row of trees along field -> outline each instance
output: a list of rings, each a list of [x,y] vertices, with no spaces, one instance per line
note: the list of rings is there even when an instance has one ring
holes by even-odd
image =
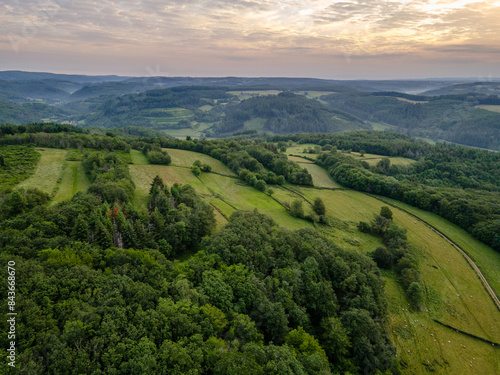
[[[239,175],[242,180],[246,181],[255,175],[258,180],[263,180],[269,184],[282,184],[284,179],[293,184],[312,186],[312,178],[307,169],[303,168],[297,163],[288,160],[286,156],[279,151],[277,146],[273,143],[264,142],[262,139],[256,140],[184,140],[161,138],[142,138],[129,143],[135,149],[143,149],[147,143],[154,143],[159,145],[164,148],[171,148],[180,149],[198,152],[211,156],[221,161],[233,171]]]
[[[345,150],[362,151],[390,156],[400,156],[414,159],[416,162],[406,165],[392,165],[389,158],[383,159],[374,166],[336,150],[320,154],[316,162],[328,170],[335,180],[345,186],[361,191],[387,196],[439,215],[465,229],[481,241],[500,251],[500,153],[447,144],[432,145],[399,134],[380,132],[355,132],[346,134],[308,134],[292,136],[294,142],[313,143]],[[273,141],[288,141],[289,137],[276,136],[269,139]]]
[[[112,150],[121,150],[128,152],[133,148],[144,152],[152,163],[158,164],[169,164],[168,156],[161,154],[160,148],[175,148],[203,153],[211,156],[221,161],[237,174],[243,172],[245,177],[250,173],[269,184],[283,183],[282,178],[291,183],[302,185],[312,185],[312,178],[308,171],[296,163],[289,161],[285,155],[281,154],[274,143],[267,143],[262,141],[236,140],[231,141],[221,140],[183,140],[155,137],[122,137],[111,134],[107,136],[94,134],[74,133],[72,125],[68,125],[59,133],[32,133],[24,131],[19,131],[14,134],[7,133],[0,137],[0,145],[35,145],[43,147],[66,148],[86,148]],[[5,127],[1,124],[0,131]],[[5,126],[6,130],[11,126]]]
[[[379,271],[371,259],[354,251],[346,251],[311,230],[291,231],[281,228],[271,219],[257,212],[235,212],[223,229],[213,234],[215,222],[213,210],[190,186],[168,186],[158,177],[152,182],[147,208],[135,207],[129,202],[134,189],[126,164],[114,151],[87,152],[82,163],[92,184],[88,191],[77,193],[72,199],[48,206],[49,196],[36,189],[11,191],[2,195],[0,213],[0,262],[16,262],[17,360],[20,372],[27,374],[184,374],[189,373],[226,374],[266,374],[399,373],[394,349],[384,330],[387,306]],[[7,336],[0,337],[0,345],[7,346]],[[7,299],[2,299],[2,309],[7,309]],[[16,146],[29,152],[30,147]],[[5,319],[0,325],[7,330]]]

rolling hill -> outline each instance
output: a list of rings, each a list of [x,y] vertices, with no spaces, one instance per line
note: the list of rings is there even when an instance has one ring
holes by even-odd
[[[204,201],[213,207],[219,234],[224,235],[223,227],[232,222],[230,216],[240,210],[250,212],[256,209],[289,230],[308,229],[332,241],[346,251],[362,255],[383,244],[380,237],[360,232],[357,228],[358,221],[369,220],[380,211],[382,206],[390,205],[394,215],[393,222],[406,230],[413,259],[417,264],[424,290],[422,306],[418,308],[410,307],[400,281],[394,270],[380,270],[388,306],[388,313],[383,325],[395,348],[394,355],[403,374],[426,374],[430,371],[437,374],[459,373],[464,374],[494,374],[500,369],[497,348],[490,343],[500,343],[500,314],[474,270],[463,256],[441,233],[460,245],[498,287],[500,255],[443,219],[392,200],[347,189],[334,182],[325,170],[310,160],[289,156],[300,160],[301,166],[311,171],[314,187],[301,187],[290,184],[272,187],[274,192],[269,194],[242,183],[226,165],[207,155],[185,150],[165,149],[172,156],[172,164],[167,166],[149,164],[143,153],[137,150],[131,150],[128,169],[136,187],[132,202],[138,210],[146,210],[153,181],[158,175],[169,188],[175,183],[191,185]],[[68,154],[77,150],[45,149],[37,151],[40,157],[33,175],[17,185],[25,189],[40,187],[53,196],[53,203],[64,202],[79,191],[85,191],[90,185],[80,161],[67,161]],[[174,297],[165,297],[177,301],[177,293],[195,293],[189,288],[190,282],[197,284],[198,267],[204,267],[203,272],[214,272],[208,264],[198,261],[204,254],[192,252],[179,257],[168,255],[182,272],[188,272],[187,278],[179,275],[169,288]],[[88,282],[80,273],[89,268],[89,259],[68,253],[65,258],[59,255],[57,248],[41,254],[48,258],[48,265],[57,271],[60,279],[75,274],[89,286]],[[286,208],[287,202],[298,200],[308,211],[316,198],[321,198],[325,205],[329,224],[315,223],[291,216]],[[105,261],[110,271],[131,272],[148,252],[144,250],[137,253],[126,250],[117,259],[109,249]],[[181,309],[169,309],[169,319],[183,319],[184,325],[189,320],[187,310],[198,303],[191,296]],[[211,166],[213,171],[196,176],[190,170],[196,159]],[[238,294],[236,285],[250,285],[237,278],[220,285],[219,296],[230,284]],[[101,313],[97,310],[87,311],[93,302],[79,313],[82,320]],[[143,288],[153,281],[141,278],[140,273],[129,273],[131,280],[142,280]],[[303,145],[290,144],[288,153],[297,154]],[[160,272],[156,261],[147,258],[148,268]],[[355,278],[343,283],[356,290]],[[346,263],[335,264],[340,268],[336,272],[346,272]],[[245,238],[246,242],[236,251],[251,245],[252,240]],[[101,323],[93,322],[95,329],[102,329]],[[253,320],[259,324],[259,315],[251,315]],[[61,316],[68,326],[73,321]],[[23,260],[19,259],[21,270],[25,267]],[[274,282],[283,277],[275,274]],[[131,293],[140,293],[138,289],[131,289]],[[306,277],[303,282],[308,286],[310,282]],[[42,262],[37,272],[46,265]],[[114,215],[112,209],[105,215]],[[378,154],[365,157],[377,158]],[[302,251],[311,252],[305,246]],[[262,324],[259,329],[267,329]],[[322,337],[319,331],[315,336]]]

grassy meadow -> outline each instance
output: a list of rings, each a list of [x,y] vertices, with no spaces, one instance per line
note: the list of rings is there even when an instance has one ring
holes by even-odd
[[[252,97],[259,96],[273,95],[277,95],[283,91],[280,90],[246,90],[242,91],[229,91],[226,93],[231,94],[237,96],[239,100],[243,100],[248,99]]]
[[[479,105],[475,107],[483,109],[490,111],[500,113],[500,105]]]
[[[414,160],[406,158],[400,157],[388,157],[380,155],[374,154],[368,154],[368,153],[363,156],[360,153],[356,152],[351,152],[349,155],[359,160],[365,160],[368,164],[372,165],[376,165],[381,159],[385,158],[389,158],[391,162],[391,164],[398,165],[410,165],[410,164],[415,162]]]
[[[53,197],[52,204],[71,198],[75,194],[79,191],[86,191],[90,184],[79,161],[66,161],[68,150],[44,148],[45,149],[37,149],[41,156],[34,173],[29,177],[18,185],[19,188],[29,189],[30,188],[37,188],[45,192]]]

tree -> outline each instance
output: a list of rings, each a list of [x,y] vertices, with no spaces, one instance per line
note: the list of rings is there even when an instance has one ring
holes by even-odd
[[[411,304],[414,309],[420,310],[424,297],[422,285],[418,282],[412,282],[408,288],[407,291],[407,295],[409,300]]]
[[[317,197],[318,198],[315,198],[313,205],[313,210],[316,214],[320,216],[325,215],[326,211],[326,207],[325,207],[324,203],[321,198]]]
[[[386,157],[384,157],[378,162],[376,166],[378,170],[382,173],[384,173],[388,172],[390,165],[390,159]]]
[[[200,176],[201,172],[200,168],[197,166],[193,166],[192,168],[192,172],[196,177]]]
[[[381,206],[380,216],[381,216],[389,220],[392,220],[393,218],[393,214],[391,210],[388,206],[383,206],[382,208]]]
[[[201,170],[204,172],[210,172],[212,171],[212,167],[211,166],[207,164],[203,164],[201,167]]]
[[[267,186],[265,181],[263,180],[258,180],[255,185],[255,188],[263,192],[266,190]]]
[[[301,200],[294,200],[291,205],[291,215],[298,218],[303,218],[304,216],[304,212],[303,205]]]
[[[367,222],[361,221],[357,226],[359,231],[363,233],[369,233],[371,232],[371,228],[369,224]]]
[[[327,317],[322,320],[320,325],[321,329],[321,341],[326,353],[332,362],[338,362],[343,357],[347,355],[351,346],[348,334],[344,328],[339,318],[335,317]]]
[[[372,256],[374,260],[380,268],[386,269],[390,269],[392,265],[393,259],[393,257],[391,253],[387,248],[383,247],[377,247],[374,251]]]
[[[83,242],[88,240],[88,233],[89,229],[88,220],[84,215],[80,214],[77,218],[71,234],[74,239]]]
[[[3,210],[12,216],[22,213],[27,207],[27,201],[24,195],[20,191],[16,190],[9,194],[3,203]]]

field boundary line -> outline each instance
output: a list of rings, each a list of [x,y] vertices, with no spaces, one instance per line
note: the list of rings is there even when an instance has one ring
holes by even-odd
[[[303,199],[308,203],[311,205],[313,204],[305,197],[305,196],[298,192],[290,188],[286,187],[282,185],[280,185],[280,187],[295,194],[299,196]]]
[[[214,204],[210,202],[208,203],[216,210],[228,221],[229,221],[229,219],[226,214],[223,213],[221,209],[220,209]]]
[[[434,232],[440,236],[453,246],[457,250],[458,250],[473,269],[493,301],[498,310],[500,311],[500,301],[496,294],[492,288],[489,284],[479,268],[468,254],[460,247],[448,237],[444,234],[439,231],[439,230],[416,215],[396,205],[376,196],[370,194],[366,194],[382,202],[400,210],[417,219]]]
[[[470,337],[484,342],[490,344],[492,344],[492,346],[500,347],[500,344],[496,342],[483,338],[467,332],[461,330],[457,328],[451,326],[436,319],[430,319],[433,321],[445,327]]]

